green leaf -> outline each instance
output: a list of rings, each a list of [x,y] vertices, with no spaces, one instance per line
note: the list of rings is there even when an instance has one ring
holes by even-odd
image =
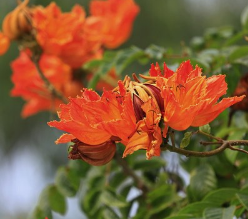
[[[139,160],[135,161],[134,166],[133,164],[133,169],[137,170],[141,170],[146,171],[151,170],[158,169],[166,165],[165,161],[164,160],[160,158],[154,157],[153,159],[149,160]]]
[[[104,190],[106,191],[103,191],[100,197],[100,199],[101,203],[105,204],[105,205],[113,207],[117,207],[121,208],[122,207],[126,207],[128,204],[123,197],[122,197],[118,195],[114,192],[108,190]]]
[[[184,135],[184,136],[180,144],[180,148],[185,148],[189,145],[191,137],[193,133],[191,132],[186,132]]]
[[[75,196],[78,190],[80,183],[80,177],[76,174],[77,173],[68,167],[61,167],[57,172],[56,176],[55,177],[55,184],[60,192],[65,196],[71,197]]]
[[[240,202],[246,209],[247,211],[248,209],[248,195],[247,194],[239,193],[235,195],[237,196],[237,197]]]
[[[40,206],[36,206],[36,207],[32,213],[30,217],[30,219],[45,219],[47,217],[48,219],[52,219],[53,218],[52,215],[51,210],[49,208],[45,208],[45,209]]]
[[[127,177],[122,171],[114,171],[116,172],[112,172],[112,174],[111,174],[109,182],[111,187],[116,188],[124,182]]]
[[[104,209],[103,207],[102,214],[103,218],[106,219],[119,219],[120,218],[113,209],[105,207]]]
[[[211,132],[211,128],[209,124],[205,124],[207,125],[200,126],[199,129],[200,131],[206,133],[210,134]]]
[[[119,76],[127,66],[134,61],[140,59],[138,58],[142,58],[144,55],[144,51],[138,48],[139,47],[132,47],[124,50],[120,50],[115,58],[115,66],[116,72]]]
[[[248,6],[246,6],[243,10],[241,14],[241,23],[244,29],[248,29]]]
[[[194,170],[192,171],[190,180],[190,184],[188,187],[188,192],[191,196],[194,201],[200,200],[208,193],[217,187],[217,181],[214,170],[213,169],[210,165],[206,164],[202,164]]]
[[[201,201],[203,202],[196,202],[188,205],[182,209],[180,210],[178,214],[180,215],[189,214],[195,217],[201,217],[203,212],[206,208],[213,207],[215,207],[215,204],[213,203],[205,202]]]
[[[101,206],[100,200],[100,196],[102,191],[101,188],[90,188],[92,189],[88,190],[83,194],[81,194],[80,199],[80,207],[82,208],[83,212],[85,212],[88,216],[92,216],[98,212],[102,205]],[[92,204],[93,203],[95,204]]]
[[[235,206],[231,206],[227,208],[209,208],[204,211],[204,219],[233,219],[235,210]]]
[[[63,215],[66,213],[67,207],[66,200],[64,196],[60,193],[55,185],[53,185],[48,188],[48,201],[50,206],[52,210]]]
[[[224,203],[229,202],[235,197],[235,195],[238,191],[237,189],[231,188],[222,188],[211,192],[204,197],[203,201],[205,202],[209,202],[214,204],[219,207],[220,205],[221,207]]]
[[[188,214],[182,214],[184,215],[172,216],[164,218],[166,219],[203,219],[198,217],[196,218],[197,217],[192,217],[192,215]]]
[[[70,169],[74,171],[76,175],[82,178],[85,177],[91,167],[89,164],[81,160],[69,160],[69,165],[68,165]]]
[[[242,47],[238,47],[230,54],[229,59],[232,63],[233,62],[239,60],[240,58],[248,56],[248,46],[240,46]]]
[[[67,207],[65,197],[60,193],[55,185],[48,185],[42,192],[39,199],[39,204],[37,204],[43,208],[43,209],[47,209],[48,208],[54,211],[63,215],[66,213]]]
[[[161,60],[164,56],[166,53],[166,49],[162,47],[160,47],[156,45],[150,45],[149,47],[145,49],[145,52],[150,58],[151,59]]]

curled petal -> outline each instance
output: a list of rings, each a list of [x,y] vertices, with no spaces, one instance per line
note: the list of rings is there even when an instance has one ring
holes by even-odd
[[[210,108],[206,109],[200,114],[196,116],[192,123],[192,126],[201,126],[206,124],[212,121],[223,111],[227,108],[236,103],[242,101],[245,96],[244,94],[243,96],[237,97],[237,96],[223,99],[218,103],[214,105]]]

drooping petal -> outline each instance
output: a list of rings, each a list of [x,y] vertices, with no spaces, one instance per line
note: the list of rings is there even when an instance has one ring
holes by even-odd
[[[192,126],[202,126],[212,121],[223,111],[227,108],[236,103],[242,101],[245,96],[244,94],[243,96],[237,97],[238,96],[234,97],[226,98],[223,99],[218,103],[214,105],[213,105],[207,109],[206,109],[196,116],[192,123]]]
[[[69,134],[65,133],[61,135],[60,138],[55,141],[56,144],[67,143],[72,141],[70,140],[76,139],[74,138],[76,137],[71,134]]]

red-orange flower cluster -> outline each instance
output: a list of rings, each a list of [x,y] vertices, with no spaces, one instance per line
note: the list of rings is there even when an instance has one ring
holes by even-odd
[[[80,68],[84,63],[93,59],[101,59],[104,47],[115,48],[124,42],[129,37],[134,19],[139,11],[139,7],[131,0],[122,0],[92,1],[90,7],[90,13],[87,17],[83,6],[75,5],[71,11],[65,13],[53,2],[46,7],[38,6],[32,7],[28,7],[29,0],[24,0],[23,2],[19,2],[17,7],[5,17],[2,28],[3,32],[0,32],[0,55],[5,53],[9,46],[11,40],[17,40],[21,44],[21,48],[28,48],[33,56],[31,60],[27,55],[26,52],[21,52],[20,58],[13,62],[12,67],[14,72],[12,78],[15,87],[12,91],[12,96],[21,96],[27,103],[23,110],[22,115],[26,117],[42,110],[55,109],[62,101],[54,97],[55,90],[66,97],[75,97],[83,86],[82,81],[89,78]],[[40,58],[40,68],[46,78],[54,89],[50,89],[43,77],[43,82],[33,62],[35,56],[37,62]],[[117,79],[113,69],[109,76],[113,79]],[[105,81],[102,85],[106,85]]]
[[[63,13],[54,1],[46,7],[38,6],[31,8],[27,7],[28,0],[21,3],[11,12],[7,15],[3,23],[3,35],[10,40],[21,39],[24,45],[26,40],[30,41],[30,37],[25,37],[28,35],[32,36],[45,53],[57,56],[73,68],[79,68],[87,61],[97,58],[102,58],[103,47],[112,48],[116,48],[127,40],[131,32],[133,22],[139,11],[139,7],[135,4],[133,0],[109,0],[105,1],[101,0],[91,2],[90,7],[90,15],[86,16],[85,9],[78,5],[75,5],[71,12]],[[7,49],[2,49],[2,55]]]
[[[90,12],[93,18],[101,22],[101,26],[102,26],[100,34],[102,35],[102,42],[105,47],[110,48],[115,48],[121,45],[130,35],[132,28],[133,22],[135,18],[139,11],[139,7],[135,4],[133,0],[110,0],[106,1],[98,0],[93,0],[90,5]]]
[[[12,62],[11,67],[13,71],[13,74],[11,78],[13,83],[14,83],[14,87],[11,92],[11,96],[20,96],[27,101],[22,111],[22,116],[26,117],[34,114],[40,111],[45,110],[49,110],[56,111],[56,110],[61,102],[60,100],[53,98],[51,91],[48,90],[44,82],[40,77],[34,64],[29,57],[32,55],[30,51],[22,51],[17,59]],[[46,77],[55,88],[65,96],[75,96],[79,93],[82,86],[77,82],[72,80],[72,75],[71,68],[55,56],[43,54],[41,57],[39,64],[40,68],[44,73]]]
[[[87,156],[91,164],[96,165],[105,164],[110,160],[109,153],[105,156],[101,156],[97,151],[109,150],[109,144],[113,145],[117,141],[121,142],[126,146],[123,157],[140,149],[146,149],[147,158],[160,155],[160,147],[166,137],[168,127],[178,130],[184,130],[191,126],[202,126],[214,120],[223,110],[236,103],[242,100],[244,96],[238,97],[224,98],[218,103],[219,98],[224,95],[227,89],[227,85],[224,80],[225,76],[221,75],[217,75],[207,78],[201,75],[201,69],[197,66],[193,69],[189,61],[182,63],[175,73],[164,64],[163,74],[158,64],[152,65],[150,72],[150,76],[141,76],[149,81],[142,83],[136,81],[132,81],[127,76],[122,83],[120,80],[118,87],[111,91],[104,91],[102,97],[98,96],[94,91],[88,90],[84,90],[82,97],[72,98],[69,104],[65,105],[61,105],[61,112],[58,114],[61,121],[55,121],[49,122],[49,125],[69,133],[61,136],[56,143],[63,143],[71,141],[77,143],[72,146],[74,154],[70,153],[69,158],[82,159],[87,162],[89,161],[83,157]],[[90,158],[97,154],[97,164]],[[85,145],[79,149],[79,145]]]

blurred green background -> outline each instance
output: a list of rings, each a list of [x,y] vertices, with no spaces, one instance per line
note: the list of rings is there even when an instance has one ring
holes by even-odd
[[[0,192],[2,199],[0,207],[0,218],[17,219],[22,218],[26,218],[28,214],[33,208],[43,187],[48,183],[53,181],[54,174],[58,166],[67,162],[67,148],[62,145],[55,145],[54,141],[59,135],[59,131],[49,128],[45,123],[51,119],[51,115],[46,112],[25,119],[21,118],[20,114],[24,101],[19,98],[14,98],[10,97],[10,90],[12,89],[10,64],[18,55],[17,44],[13,42],[10,49],[4,56],[0,57],[0,67],[1,71],[0,78],[0,96],[1,100],[0,107],[0,173],[1,177],[0,186]],[[154,44],[168,48],[173,48],[174,51],[180,51],[182,44],[189,45],[191,38],[195,36],[201,36],[207,28],[233,25],[238,31],[241,25],[240,22],[240,14],[243,8],[248,5],[247,0],[179,0],[175,1],[171,0],[135,0],[140,7],[140,13],[135,21],[133,31],[130,39],[120,48],[124,48],[133,45],[144,48],[151,44]],[[16,4],[16,0],[0,0],[0,19],[1,23],[7,13],[15,8]],[[55,1],[64,11],[68,11],[77,3],[87,8],[89,0],[73,0],[65,1]],[[80,213],[77,207],[76,200],[70,198],[69,205],[69,212],[65,218],[82,218],[76,215]],[[47,0],[33,1],[29,5],[35,4],[48,5],[51,1]],[[64,218],[55,214],[55,219]],[[139,71],[136,66],[133,71]]]

